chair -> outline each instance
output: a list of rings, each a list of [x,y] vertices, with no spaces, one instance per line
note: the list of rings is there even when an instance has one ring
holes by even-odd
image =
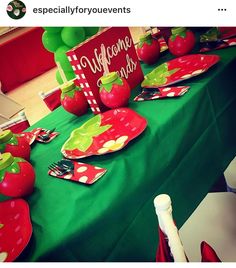
[[[159,226],[161,233],[159,230],[159,247],[165,247],[165,242],[163,242],[163,239],[160,239],[162,233],[166,236],[171,254],[172,254],[174,262],[187,262],[187,260],[182,243],[179,236],[178,231],[175,224],[174,223],[172,215],[172,211],[171,200],[169,196],[165,194],[162,194],[157,196],[154,200],[154,204],[156,213],[158,218]]]
[[[0,129],[3,130],[9,129],[14,133],[19,133],[23,131],[29,127],[30,125],[28,120],[24,112],[22,110],[15,118],[8,120],[7,120],[3,117],[0,116],[0,120],[1,124],[0,125]]]
[[[38,93],[41,98],[45,103],[50,110],[52,111],[59,107],[61,104],[60,97],[61,99],[61,91],[59,87],[57,87],[45,93],[41,91],[41,92]]]
[[[171,201],[169,195],[160,195],[155,198],[154,203],[159,222],[159,226],[168,239],[169,248],[175,262],[185,262],[188,258],[188,261],[193,262],[205,261],[218,262],[220,261],[227,262],[236,260],[235,254],[236,250],[236,196],[234,193],[224,192],[222,193],[209,193],[204,199],[178,232],[173,220],[172,215]]]
[[[229,192],[218,192],[216,193],[209,193],[202,201],[197,208],[181,228],[180,227],[179,233],[185,249],[185,251],[190,261],[199,261],[200,256],[199,243],[203,240],[207,241],[214,249],[222,262],[236,262],[235,252],[236,254],[236,197],[235,193]]]

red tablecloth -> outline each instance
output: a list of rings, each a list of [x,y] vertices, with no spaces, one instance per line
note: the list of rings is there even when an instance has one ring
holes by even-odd
[[[41,39],[44,30],[40,27],[36,27],[12,39],[0,44],[0,80],[2,83],[2,88],[3,92],[7,92],[15,88],[25,82],[41,74],[55,66],[54,57],[53,53],[48,52],[43,46]]]

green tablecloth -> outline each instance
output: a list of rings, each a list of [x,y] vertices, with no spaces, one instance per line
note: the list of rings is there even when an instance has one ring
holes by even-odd
[[[53,178],[47,175],[47,165],[62,158],[60,151],[62,145],[73,130],[92,117],[91,113],[78,117],[65,112],[61,107],[56,110],[30,128],[40,127],[51,128],[56,127],[61,134],[49,144],[37,144],[33,146],[31,159],[36,171],[37,178],[34,192],[27,200],[30,206],[33,226],[33,234],[30,243],[19,259],[25,261],[153,261],[158,241],[157,228],[158,224],[153,205],[153,198],[160,193],[166,193],[170,195],[173,202],[173,212],[176,223],[180,227],[204,197],[212,185],[225,169],[236,153],[236,126],[235,122],[236,110],[236,47],[212,52],[221,56],[221,61],[206,73],[179,84],[191,86],[190,91],[180,98],[141,102],[137,103],[131,101],[129,107],[147,119],[148,126],[144,133],[134,140],[125,148],[121,151],[107,155],[90,157],[80,161],[107,168],[108,172],[98,181],[94,185],[89,186]],[[154,67],[143,66],[144,73],[148,72]],[[137,88],[133,93],[134,96],[141,88]],[[170,57],[166,55],[162,61]]]

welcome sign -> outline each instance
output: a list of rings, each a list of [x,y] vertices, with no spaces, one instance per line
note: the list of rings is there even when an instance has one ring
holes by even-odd
[[[112,27],[104,30],[93,36],[66,53],[76,75],[77,80],[76,84],[81,87],[94,114],[102,112],[104,108],[99,96],[99,91],[100,79],[104,72],[102,62],[102,50],[104,50],[108,67],[110,72],[114,71],[118,72],[120,76],[125,78],[132,89],[142,82],[143,78],[143,74],[141,68],[131,36],[128,27]]]

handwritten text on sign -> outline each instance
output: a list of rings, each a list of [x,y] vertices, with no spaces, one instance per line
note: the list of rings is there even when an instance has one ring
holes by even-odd
[[[133,88],[140,84],[143,79],[143,74],[141,68],[129,30],[127,27],[112,27],[103,31],[99,34],[87,40],[67,53],[77,59],[79,71],[74,67],[75,72],[80,83],[81,77],[85,78],[86,82],[90,89],[96,102],[101,106],[101,103],[98,92],[99,91],[98,82],[103,73],[102,56],[101,52],[104,47],[107,62],[110,72],[115,71],[119,73],[122,77],[126,78],[131,88]],[[85,82],[84,78],[82,82]]]
[[[114,57],[119,56],[119,53],[123,50],[127,52],[133,45],[132,39],[128,36],[124,36],[126,37],[122,40],[120,39],[119,38],[117,43],[111,46],[106,47],[104,43],[101,44],[100,49],[95,48],[94,51],[94,57],[92,58],[91,59],[85,56],[82,56],[80,60],[81,67],[85,68],[89,67],[94,74],[97,72],[103,72],[102,57],[102,50],[104,46],[105,50],[105,57],[109,66],[111,65],[113,56]],[[131,58],[130,57],[128,53],[126,53],[126,66],[122,66],[120,70],[117,70],[120,76],[121,76],[127,79],[130,73],[134,72],[135,71],[137,67],[138,61]]]

